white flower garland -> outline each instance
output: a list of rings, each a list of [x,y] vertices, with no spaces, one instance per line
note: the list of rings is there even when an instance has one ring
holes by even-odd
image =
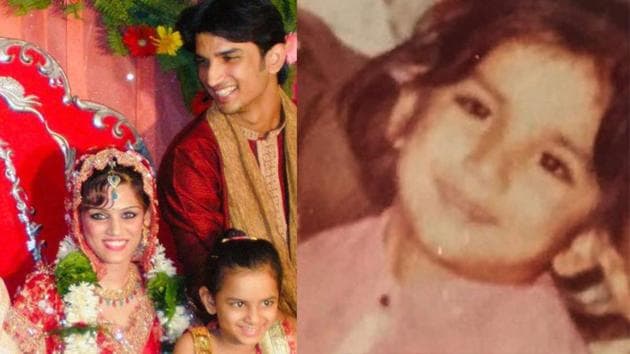
[[[65,319],[68,325],[91,324],[95,324],[98,317],[98,309],[99,299],[95,292],[95,285],[85,282],[80,282],[82,283],[70,285],[68,293],[63,298],[65,306],[64,307]]]
[[[157,313],[161,326],[165,328],[163,336],[161,339],[163,341],[173,342],[189,327],[190,323],[190,317],[185,307],[178,304],[174,315],[169,322],[168,319],[162,311],[157,311]]]
[[[170,277],[176,275],[176,270],[174,266],[172,261],[165,256],[165,249],[159,242],[156,246],[154,255],[151,259],[152,269],[148,271],[147,276],[147,280],[154,278],[158,273],[163,272]]]
[[[64,345],[65,343],[64,353],[71,354],[98,354],[99,352],[95,333],[90,332],[83,334],[72,334],[64,338]]]
[[[97,327],[99,297],[96,293],[96,285],[85,282],[70,285],[68,293],[63,296],[64,306],[64,327],[69,328],[77,326]],[[184,306],[178,305],[172,318],[168,320],[163,311],[156,309],[160,324],[164,330],[164,334],[161,340],[172,343],[189,327],[191,315]],[[87,331],[83,333],[74,333],[64,337],[65,353],[77,354],[90,353],[99,353],[95,331]],[[146,282],[155,277],[160,273],[164,273],[170,277],[175,275],[176,271],[171,260],[166,257],[164,247],[158,243],[151,259],[152,268],[146,275]],[[55,262],[57,264],[70,253],[79,250],[69,234],[62,240]]]

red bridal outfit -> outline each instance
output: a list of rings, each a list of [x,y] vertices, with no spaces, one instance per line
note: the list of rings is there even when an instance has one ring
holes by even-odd
[[[164,249],[157,240],[158,220],[157,201],[155,197],[155,179],[148,162],[140,155],[131,151],[125,152],[111,148],[81,158],[76,163],[68,184],[68,197],[66,201],[66,218],[71,233],[61,243],[55,264],[41,264],[28,276],[24,285],[17,293],[5,324],[5,330],[15,338],[24,353],[159,353],[161,349],[160,341],[170,335],[172,342],[188,325],[187,316],[179,311],[170,321],[166,320],[149,296],[147,285],[156,275],[174,276],[174,269],[171,262],[164,257]],[[142,177],[143,191],[149,196],[150,202],[148,209],[150,217],[149,225],[143,229],[142,239],[132,262],[126,284],[120,292],[124,295],[113,296],[99,286],[96,280],[101,278],[107,270],[86,241],[80,222],[81,186],[96,171],[107,169],[114,165],[130,167]],[[135,304],[124,327],[106,320],[102,313],[128,303]],[[90,271],[95,275],[93,282],[77,280]]]

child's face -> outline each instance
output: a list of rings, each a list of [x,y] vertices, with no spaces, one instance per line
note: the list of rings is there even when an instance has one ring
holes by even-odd
[[[512,42],[500,46],[488,54],[468,78],[455,84],[434,90],[421,119],[414,131],[404,136],[399,164],[400,204],[406,221],[427,252],[459,271],[471,273],[476,276],[508,281],[528,279],[538,274],[549,259],[565,241],[571,230],[587,219],[600,197],[592,167],[592,154],[595,136],[608,101],[608,87],[601,84],[592,61],[549,45],[526,42]]]
[[[270,267],[265,266],[254,270],[242,268],[227,271],[223,279],[223,283],[214,300],[215,307],[222,339],[232,344],[237,345],[253,346],[259,342],[262,336],[277,318],[279,293],[276,279]]]

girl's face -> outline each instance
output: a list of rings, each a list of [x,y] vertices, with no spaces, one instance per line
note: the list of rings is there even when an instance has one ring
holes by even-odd
[[[226,272],[220,289],[210,303],[209,313],[216,313],[221,334],[221,338],[229,344],[241,346],[253,346],[260,342],[263,335],[276,320],[278,315],[278,305],[279,293],[276,278],[268,265],[257,269],[238,268]]]
[[[105,264],[119,264],[131,261],[142,237],[143,223],[145,216],[143,205],[129,183],[123,183],[118,186],[116,191],[118,195],[117,199],[112,204],[102,208],[91,208],[81,212],[80,216],[83,233],[89,246],[95,254]]]
[[[503,44],[489,53],[468,78],[455,84],[434,90],[419,122],[413,131],[403,137],[398,171],[400,190],[399,202],[405,222],[411,229],[423,250],[455,270],[479,277],[505,281],[525,280],[537,275],[574,229],[588,218],[600,198],[592,166],[592,154],[596,133],[608,101],[608,89],[598,77],[593,61],[550,45],[522,41]]]

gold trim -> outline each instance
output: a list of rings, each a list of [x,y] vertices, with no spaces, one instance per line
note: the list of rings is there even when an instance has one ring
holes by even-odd
[[[221,153],[224,175],[227,187],[228,207],[230,226],[241,229],[249,235],[267,239],[273,244],[279,252],[285,274],[283,279],[281,309],[294,317],[297,313],[296,268],[297,224],[297,123],[296,108],[292,101],[279,89],[285,119],[284,140],[285,168],[287,179],[288,205],[289,215],[287,226],[283,216],[281,223],[274,200],[247,140],[236,125],[215,107],[208,110],[206,117],[209,124],[216,137]]]
[[[188,329],[193,338],[194,354],[212,354],[212,338],[206,326],[196,326]]]

